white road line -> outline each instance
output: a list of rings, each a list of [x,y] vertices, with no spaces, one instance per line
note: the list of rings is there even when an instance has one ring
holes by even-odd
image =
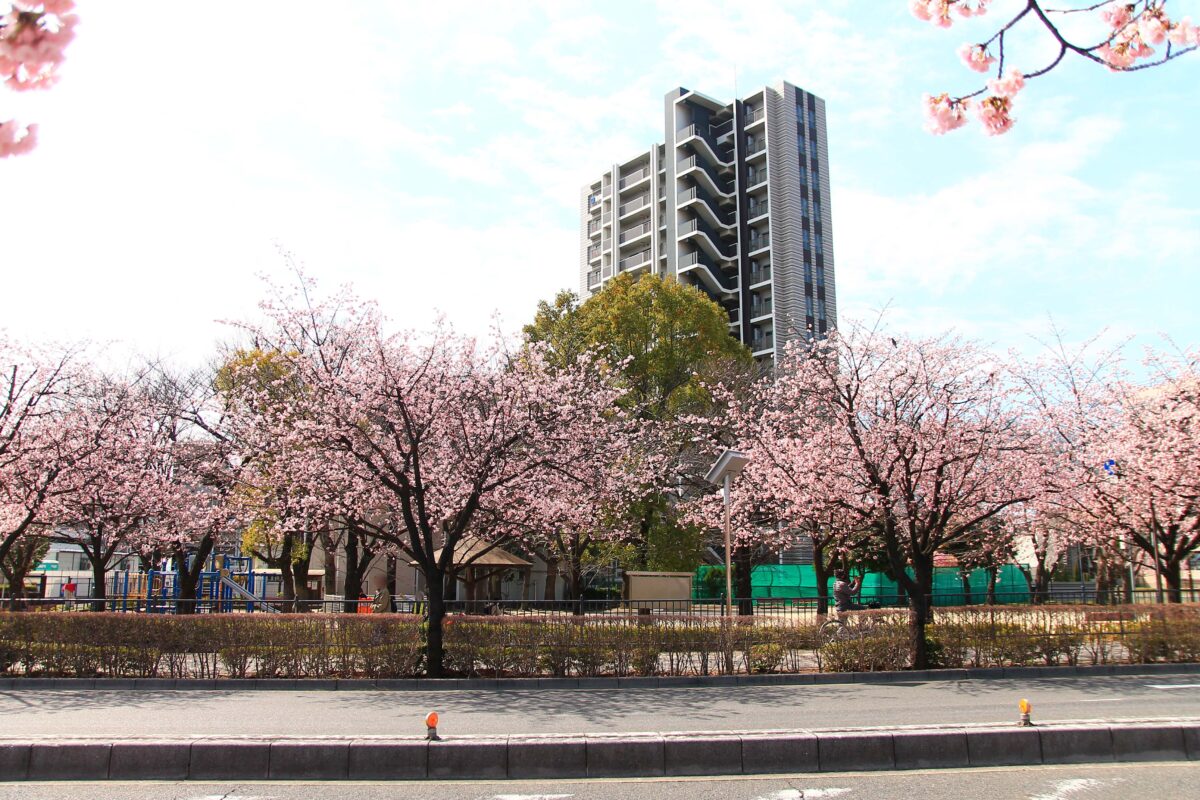
[[[822,798],[833,798],[851,792],[850,788],[815,788],[813,789],[788,789],[761,796],[754,800],[818,800]]]
[[[501,794],[493,795],[489,800],[566,800],[575,796],[572,794],[535,794],[531,795],[519,794]]]
[[[1187,689],[1200,688],[1200,684],[1147,684],[1148,688],[1168,690],[1177,689]]]
[[[1113,702],[1118,702],[1129,698],[1123,698],[1117,697],[1119,698],[1086,699],[1084,699],[1077,701],[1083,703],[1090,703]]]
[[[1078,793],[1101,786],[1102,782],[1097,780],[1085,778],[1077,778],[1057,782],[1049,794],[1042,794],[1031,796],[1028,800],[1063,800]]]

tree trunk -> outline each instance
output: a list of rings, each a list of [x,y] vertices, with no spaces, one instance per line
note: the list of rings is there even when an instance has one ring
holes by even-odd
[[[913,670],[923,670],[929,668],[928,642],[925,633],[926,626],[932,619],[931,607],[933,578],[933,558],[920,553],[913,554],[914,590],[910,592],[910,650]]]
[[[1180,559],[1174,559],[1170,561],[1162,561],[1162,574],[1165,585],[1165,595],[1168,603],[1182,603],[1182,572]]]
[[[359,598],[362,592],[362,573],[359,567],[359,538],[356,530],[352,526],[346,530],[345,553],[345,569],[343,591],[343,611],[347,613],[354,613],[357,609]]]
[[[568,576],[570,596],[574,603],[573,614],[577,616],[582,616],[584,612],[582,595],[583,587],[583,577],[581,560],[577,559],[572,559]]]
[[[323,579],[324,595],[337,595],[338,576],[337,571],[337,550],[335,538],[327,525],[321,536],[323,555],[323,566],[324,574]]]
[[[426,647],[426,677],[431,678],[444,678],[444,655],[443,624],[445,613],[444,584],[445,576],[441,571],[434,571],[432,575],[426,575],[427,586],[428,616]]]
[[[828,614],[829,602],[828,582],[830,575],[825,563],[823,546],[818,546],[814,541],[814,556],[813,563],[816,582],[817,600],[817,616],[824,616]]]
[[[992,606],[996,605],[996,586],[998,574],[998,568],[994,566],[987,568],[988,581],[987,579],[987,593],[986,604]]]
[[[544,595],[544,600],[553,601],[557,599],[558,562],[552,558],[548,558],[546,562],[546,579]]]
[[[750,548],[735,548],[733,555],[737,566],[734,577],[735,581],[735,597],[738,601],[738,615],[743,616],[753,616],[752,583],[753,558],[754,554]]]
[[[200,542],[198,548],[189,565],[185,566],[187,563],[186,552],[182,547],[177,548],[175,554],[177,577],[179,588],[178,599],[183,602],[176,603],[176,614],[191,614],[195,613],[198,596],[199,581],[205,565],[214,547],[214,539],[209,535],[205,535]]]
[[[290,611],[295,611],[296,589],[295,577],[293,569],[294,534],[287,533],[282,536],[280,551],[281,588],[285,608]]]
[[[968,570],[960,570],[960,579],[964,596],[964,605],[972,605],[973,603],[972,589],[970,579],[970,574]]]
[[[95,558],[88,554],[93,576],[92,607],[92,611],[105,611],[105,601],[107,596],[106,577],[106,564],[104,560]]]

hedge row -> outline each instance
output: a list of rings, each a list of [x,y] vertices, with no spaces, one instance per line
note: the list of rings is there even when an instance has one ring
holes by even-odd
[[[421,618],[405,615],[261,615],[167,616],[79,613],[0,613],[0,675],[206,678],[415,677],[423,672],[424,627]],[[830,641],[814,624],[790,625],[766,618],[723,619],[670,615],[650,617],[600,616],[550,620],[533,617],[449,617],[445,627],[446,667],[454,674],[472,676],[708,675],[747,672],[860,671],[903,669],[908,665],[909,632],[903,610],[857,614],[842,636]],[[1200,610],[1196,607],[1054,607],[940,609],[927,631],[931,654],[938,667],[964,667],[1200,661]]]

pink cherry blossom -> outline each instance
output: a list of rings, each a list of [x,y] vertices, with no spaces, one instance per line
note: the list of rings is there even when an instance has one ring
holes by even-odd
[[[1142,40],[1151,44],[1161,44],[1166,38],[1169,22],[1160,8],[1146,9],[1139,18],[1137,24],[1139,33]]]
[[[1015,97],[1018,92],[1025,86],[1025,80],[1019,69],[1011,68],[1003,78],[992,79],[987,82],[987,86],[992,93],[998,96],[1009,98]]]
[[[1186,17],[1180,20],[1172,26],[1168,35],[1169,41],[1174,45],[1183,47],[1200,45],[1200,27],[1193,25],[1190,18]]]
[[[968,68],[978,72],[985,73],[989,71],[991,65],[996,59],[990,55],[983,45],[967,43],[961,46],[958,51],[960,58]]]
[[[926,128],[929,132],[940,135],[963,126],[967,121],[967,112],[969,108],[969,101],[952,99],[944,93],[935,97],[926,94],[924,101],[926,120]]]
[[[977,109],[978,117],[988,135],[996,135],[1005,133],[1011,128],[1014,122],[1010,115],[1011,101],[1009,97],[1001,96],[985,97],[979,103]]]
[[[36,136],[37,128],[36,124],[31,124],[23,128],[14,119],[6,122],[0,122],[0,158],[24,154],[33,150],[37,141]]]
[[[1133,4],[1120,4],[1101,11],[1101,18],[1114,30],[1118,30],[1124,28],[1131,20],[1135,8]]]

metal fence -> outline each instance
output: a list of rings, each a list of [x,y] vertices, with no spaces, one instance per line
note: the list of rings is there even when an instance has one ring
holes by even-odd
[[[428,604],[424,599],[394,598],[385,607],[370,599],[285,600],[277,598],[258,600],[235,598],[193,600],[119,597],[103,599],[32,598],[0,600],[0,609],[32,611],[100,611],[151,614],[284,613],[364,614],[377,613],[427,614]],[[538,617],[639,615],[721,617],[727,612],[723,599],[693,599],[629,600],[620,599],[446,601],[446,611],[451,614]],[[1099,592],[1088,586],[1079,586],[1066,590],[1059,588],[1043,594],[1017,593],[996,593],[991,604],[980,595],[971,596],[975,602],[963,603],[961,594],[931,595],[933,608],[996,605],[1019,606],[1156,604],[1158,595],[1154,589],[1137,589],[1130,595],[1124,592]],[[734,615],[768,617],[798,624],[815,621],[820,611],[816,597],[777,598],[737,598],[732,603]],[[890,595],[856,608],[906,608],[910,603],[905,595]],[[1200,589],[1183,590],[1179,599],[1184,603],[1200,603]],[[833,611],[833,601],[830,597],[827,611]]]

